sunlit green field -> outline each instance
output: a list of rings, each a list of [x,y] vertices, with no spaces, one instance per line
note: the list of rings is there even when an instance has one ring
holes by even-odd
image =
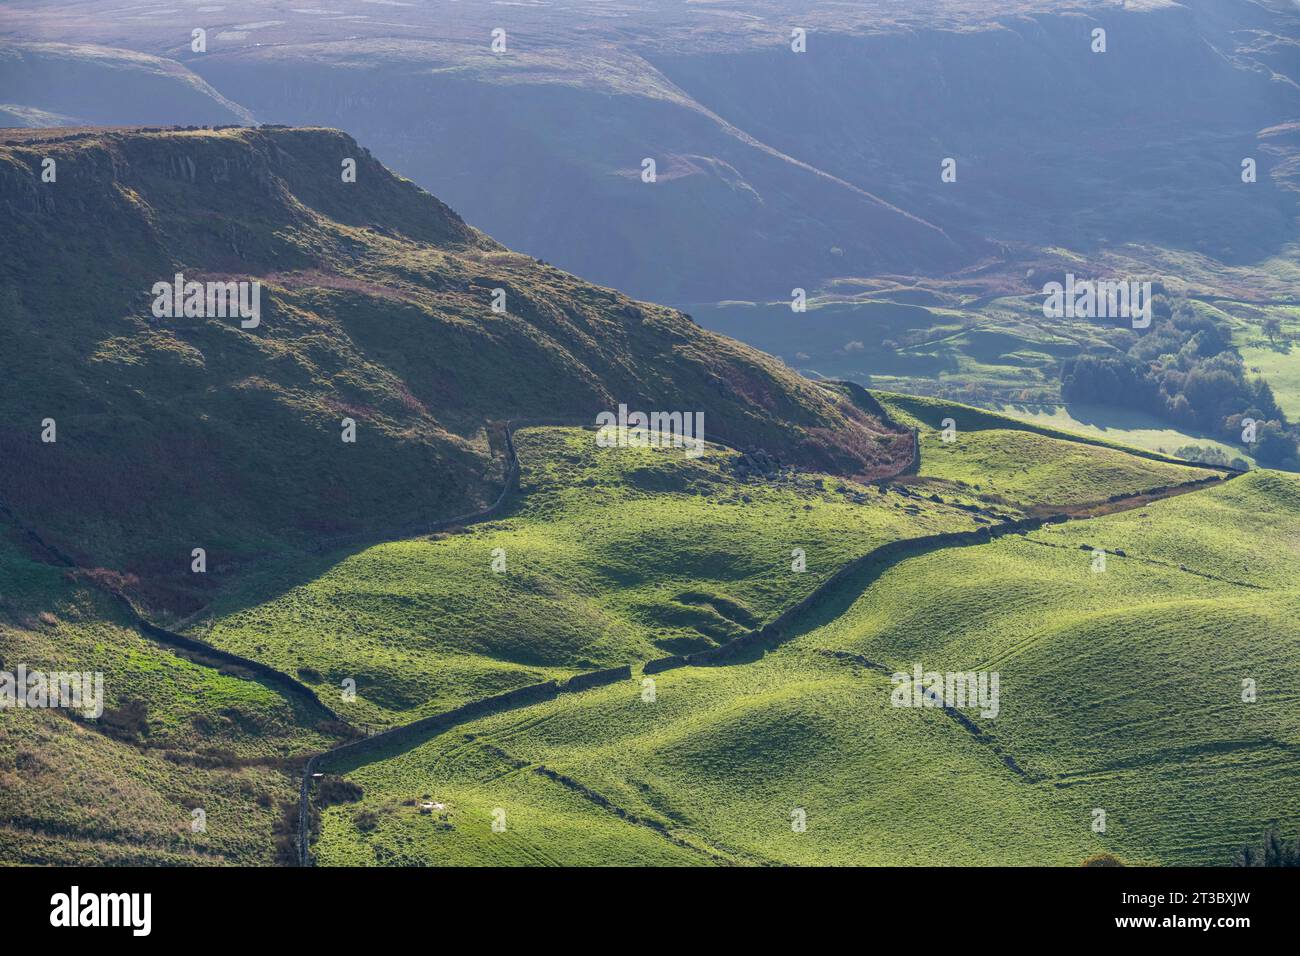
[[[992,736],[1034,779],[1078,802],[1079,811],[1108,807],[1110,846],[1126,858],[1169,863],[1227,863],[1236,847],[1252,841],[1264,821],[1293,819],[1300,806],[1300,712],[1295,708],[1300,639],[1294,624],[1300,605],[1300,587],[1292,571],[1300,554],[1300,479],[1261,471],[1220,486],[1102,518],[1056,526],[983,546],[929,554],[892,568],[838,619],[799,638],[794,645],[847,650],[896,667],[918,661],[937,670],[995,669],[1002,675],[1002,712],[988,727]],[[1103,571],[1094,570],[1093,549],[1110,549]],[[1257,701],[1243,702],[1243,680],[1253,680]]]
[[[1300,479],[1267,470],[1103,517],[862,564],[818,597],[765,652],[744,652],[728,664],[641,674],[642,662],[726,643],[777,617],[854,559],[891,540],[987,526],[980,514],[1048,512],[1212,474],[954,403],[878,394],[893,416],[922,426],[923,467],[909,494],[783,470],[744,474],[737,453],[597,448],[590,431],[548,428],[520,432],[521,490],[506,518],[478,526],[319,558],[319,565],[263,566],[198,634],[298,675],[355,723],[396,724],[526,683],[631,662],[633,679],[478,718],[416,743],[324,764],[363,788],[360,800],[322,805],[313,853],[320,864],[1073,864],[1107,851],[1131,863],[1223,863],[1273,821],[1288,821],[1300,810],[1296,696]],[[296,771],[303,756],[339,739],[318,712],[234,671],[184,659],[136,635],[98,592],[25,555],[14,538],[0,560],[0,653],[6,663],[104,667],[109,724],[91,727],[58,712],[15,711],[0,726],[0,775],[41,779],[0,820],[0,859],[12,862],[267,862],[291,858]],[[891,673],[925,670],[999,673],[997,715],[968,712],[969,726],[940,710],[891,706]],[[961,423],[951,446],[927,423],[938,414]],[[355,674],[357,701],[333,693]],[[207,830],[191,831],[193,809],[206,811]],[[793,550],[803,549],[807,571],[791,569]],[[1248,679],[1258,699],[1241,699]]]
[[[638,680],[466,725],[398,756],[344,771],[366,791],[362,802],[327,808],[317,849],[320,864],[652,863],[927,864],[998,862],[1013,834],[1020,856],[1070,865],[1103,848],[1070,814],[1065,801],[1045,800],[1015,777],[992,751],[938,711],[891,709],[888,676],[785,648],[756,664],[671,671],[654,676],[654,703],[646,702]],[[421,816],[417,801],[444,803],[446,810]],[[492,832],[493,810],[505,810],[506,832]],[[548,769],[583,788],[546,776]],[[802,809],[807,829],[793,829]]]
[[[1074,864],[1103,851],[1135,864],[1224,864],[1270,822],[1292,820],[1300,807],[1300,720],[1295,709],[1300,647],[1294,627],[1300,592],[1288,570],[1300,556],[1300,480],[1260,471],[1229,483],[1104,517],[861,567],[820,599],[767,654],[724,665],[670,671],[476,720],[415,746],[330,767],[364,788],[360,802],[326,807],[316,852],[320,863],[515,863]],[[939,710],[891,707],[893,671],[997,671],[1001,695],[995,717],[968,711],[981,736]],[[1270,559],[1245,568],[1239,532]],[[1254,681],[1255,701],[1242,700],[1246,679]],[[1111,550],[1099,570],[1093,548]],[[442,805],[426,816],[422,801]]]
[[[1065,506],[1102,501],[1114,494],[1128,494],[1206,477],[1216,473],[1136,455],[1120,446],[944,400],[876,392],[883,406],[900,421],[919,429],[921,448],[920,476],[977,490],[980,494],[1027,508],[1048,505]],[[946,422],[951,422],[950,441],[945,440]]]
[[[1267,308],[1245,307],[1237,303],[1220,303],[1233,322],[1233,341],[1247,368],[1263,377],[1271,386],[1280,407],[1292,421],[1300,419],[1300,347],[1296,344],[1300,338],[1300,308],[1293,306],[1276,306]],[[1278,331],[1272,338],[1263,330],[1263,322],[1269,318],[1277,319]]]
[[[1029,481],[963,485],[955,470],[933,469],[893,490],[779,468],[747,473],[738,453],[715,449],[694,460],[677,450],[599,449],[587,430],[546,428],[519,432],[521,490],[503,519],[449,533],[253,567],[195,633],[302,678],[356,725],[396,724],[523,684],[725,644],[775,618],[856,558],[889,541],[987,525],[989,502],[1008,515],[1030,509]],[[792,646],[755,665],[658,674],[656,705],[645,703],[640,679],[485,720],[512,730],[487,749],[455,732],[431,741],[437,770],[424,770],[425,749],[357,769],[379,775],[363,804],[325,806],[319,853],[339,862],[628,862],[901,861],[913,852],[902,832],[880,839],[901,790],[877,797],[882,771],[907,790],[905,768],[915,747],[938,747],[970,777],[970,815],[950,828],[956,859],[978,862],[996,849],[975,821],[1045,813],[1039,851],[1063,863],[1097,849],[1054,809],[1036,810],[1000,778],[1002,759],[940,715],[905,723],[863,688],[889,686],[880,676]],[[25,553],[15,536],[0,555],[0,655],[7,664],[103,669],[107,712],[100,723],[78,722],[62,712],[13,711],[0,728],[0,773],[42,782],[40,788],[11,786],[0,826],[0,859],[13,862],[269,862],[291,858],[296,774],[304,755],[331,747],[342,732],[313,707],[225,666],[184,658],[138,635],[102,592]],[[1037,441],[1035,467],[1079,472],[1076,486],[1053,477],[1069,501],[1089,501],[1201,472],[1033,432],[1010,433],[1012,444],[988,444],[989,471],[1012,473],[1017,436]],[[579,718],[568,755],[556,767],[574,781],[512,766],[548,761],[548,741],[523,732]],[[768,761],[791,762],[792,788],[759,772]],[[499,805],[508,813],[505,834],[476,829]],[[817,764],[833,767],[834,785],[799,782]],[[795,808],[813,821],[797,840],[788,824]],[[356,700],[341,695],[345,676],[356,680]],[[438,814],[419,812],[425,799],[447,804]],[[195,809],[206,813],[206,830],[190,829]],[[1127,464],[1117,473],[1106,462],[1117,453]]]
[[[200,631],[209,641],[300,675],[354,720],[393,724],[547,678],[717,646],[775,617],[852,559],[891,539],[976,527],[970,515],[946,504],[891,495],[838,479],[808,475],[742,483],[731,473],[736,454],[716,450],[692,461],[678,449],[597,449],[593,433],[575,428],[521,431],[516,443],[522,464],[521,505],[512,516],[453,534],[399,541],[325,559],[317,568],[279,568],[216,606],[216,621]],[[356,700],[342,700],[342,680],[356,680]],[[804,572],[793,571],[796,549],[803,552]]]
[[[1054,429],[1062,429],[1120,444],[1173,456],[1178,450],[1189,446],[1214,449],[1225,455],[1227,459],[1240,458],[1248,462],[1254,461],[1243,449],[1212,438],[1199,436],[1172,428],[1147,413],[1075,404],[1071,405],[1004,405],[999,410],[1002,414]]]

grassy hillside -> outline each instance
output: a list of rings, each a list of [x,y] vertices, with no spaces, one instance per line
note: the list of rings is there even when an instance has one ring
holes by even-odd
[[[1107,850],[1135,863],[1220,863],[1270,821],[1295,812],[1294,640],[1283,635],[1299,606],[1289,572],[1300,536],[1300,485],[1285,475],[1259,471],[1229,483],[1107,517],[861,567],[794,620],[783,644],[730,665],[656,673],[651,702],[641,678],[470,721],[417,745],[325,764],[362,788],[360,798],[321,800],[317,862],[333,864],[1070,864]],[[596,448],[592,431],[538,427],[518,432],[522,493],[503,519],[456,532],[320,556],[315,564],[264,562],[218,602],[206,639],[299,675],[353,722],[394,724],[548,677],[725,643],[777,616],[854,558],[889,540],[978,527],[990,519],[977,489],[922,475],[917,494],[770,467],[718,448],[693,461],[674,451]],[[60,713],[19,711],[0,736],[0,759],[23,784],[4,805],[2,852],[9,861],[269,862],[285,851],[293,817],[293,770],[302,753],[330,745],[330,727],[263,686],[157,649],[126,628],[97,593],[10,544],[3,563],[4,661],[104,661],[112,706],[135,731],[109,737]],[[890,670],[998,669],[1002,682],[1001,713],[974,733],[941,711],[891,708]],[[1094,459],[1089,483],[1066,491],[1082,502],[1204,473],[1101,446],[1006,428],[992,415],[970,434],[1024,434],[1042,441],[1040,466]],[[989,481],[1013,496],[1020,453],[987,459]],[[1000,511],[1032,511],[1042,493],[1029,481]],[[38,766],[54,799],[39,799],[20,774]],[[187,814],[196,805],[209,810],[209,834],[190,835]],[[1273,557],[1262,564],[1238,553],[1237,533]],[[1092,546],[1114,549],[1104,573],[1091,572]],[[1260,701],[1240,704],[1241,677],[1257,680]],[[346,676],[357,679],[358,701],[335,699]],[[806,549],[808,572],[790,571],[791,548]],[[1095,807],[1109,813],[1107,834],[1089,829]],[[131,699],[146,704],[144,727],[129,718]],[[880,395],[899,418],[910,400]],[[492,571],[493,549],[504,549],[505,573]],[[1129,472],[1109,471],[1111,456],[1126,458]],[[181,747],[201,754],[172,768]],[[803,832],[791,828],[793,811],[807,815]]]
[[[155,588],[154,599],[179,609],[196,607],[220,578],[259,554],[312,546],[323,537],[369,535],[372,540],[479,507],[499,492],[504,467],[491,422],[509,418],[593,418],[621,403],[646,411],[703,411],[707,436],[836,472],[875,474],[897,469],[908,440],[757,352],[705,331],[676,311],[633,301],[507,250],[470,227],[438,200],[388,171],[347,135],[331,130],[263,129],[23,133],[0,147],[0,200],[8,226],[0,235],[0,323],[12,346],[0,355],[0,373],[7,382],[0,433],[0,493],[18,514],[84,563],[132,572]],[[251,329],[230,318],[154,318],[152,286],[179,273],[202,280],[262,282],[262,323]],[[194,547],[208,549],[208,577],[188,574]],[[357,422],[356,444],[340,441],[344,417]],[[57,423],[57,442],[39,440],[47,417]],[[343,160],[356,160],[356,182],[342,181]],[[56,181],[39,178],[45,158],[56,161]],[[505,313],[492,310],[493,289],[505,290]]]
[[[953,722],[935,711],[913,711],[905,721],[888,704],[889,679],[824,658],[780,652],[754,664],[673,671],[655,675],[655,703],[644,702],[638,680],[469,724],[387,760],[334,767],[365,790],[361,803],[325,809],[317,851],[319,864],[602,864],[635,861],[638,851],[650,862],[681,864],[738,863],[926,865],[995,863],[1005,859],[1009,843],[1021,858],[1069,865],[1100,849],[1085,827],[1073,827],[1065,808],[1042,800],[1010,774],[998,758]],[[791,812],[800,808],[807,814],[805,832],[793,832]],[[492,832],[492,812],[505,809],[506,832]],[[419,801],[443,803],[444,812],[419,814]]]
[[[1293,468],[1292,434],[1237,449],[1238,419],[1299,411],[1300,0],[857,0],[605,0],[599,4],[331,0],[330,9],[248,0],[128,10],[115,0],[0,0],[0,396],[0,669],[102,671],[106,710],[97,720],[63,709],[0,709],[0,864],[291,865],[301,849],[325,865],[1072,865],[1103,852],[1137,865],[1220,865],[1274,824],[1290,839],[1300,816],[1300,476],[1193,466],[1196,453]],[[1065,275],[1152,281],[1154,324],[1139,336],[1125,319],[1047,318],[1039,290]],[[623,404],[637,411],[702,412],[708,452],[598,447],[587,425]],[[998,713],[894,707],[892,674],[913,670],[998,674]],[[260,285],[260,318],[156,315],[153,286],[176,277]],[[155,620],[213,646],[181,652],[110,593],[120,588]],[[621,679],[581,691],[592,670],[618,667]]]
[[[795,645],[849,651],[897,667],[920,661],[933,670],[993,668],[1001,673],[1003,708],[986,730],[1042,788],[1060,791],[1084,814],[1091,807],[1109,808],[1112,848],[1126,858],[1168,863],[1224,863],[1268,821],[1294,819],[1300,785],[1295,690],[1299,647],[1292,624],[1300,597],[1292,572],[1300,540],[1299,482],[1293,477],[1261,471],[1218,487],[1095,520],[1055,526],[987,546],[919,557],[890,570],[838,619],[800,638]],[[1092,547],[1111,550],[1104,572],[1092,572]],[[1242,702],[1243,678],[1256,681],[1258,701]]]
[[[1014,442],[988,446],[984,474],[1007,474],[1006,479],[962,483],[942,468],[924,473],[914,492],[903,485],[888,491],[826,476],[779,469],[755,471],[739,453],[715,450],[694,461],[673,450],[597,448],[591,430],[522,429],[515,440],[522,467],[519,501],[510,516],[453,533],[391,542],[360,551],[338,551],[304,562],[268,562],[213,605],[214,619],[195,628],[205,640],[300,676],[334,701],[345,678],[357,680],[358,701],[338,703],[343,712],[368,722],[393,724],[543,679],[718,646],[763,625],[802,599],[844,565],[890,540],[985,527],[999,514],[1101,501],[1113,495],[1206,477],[1202,470],[1145,460],[1110,449],[1042,437],[1032,472],[1020,472],[1021,450]],[[794,549],[802,550],[807,571],[793,572]]]
[[[1177,461],[1163,455],[1153,454],[1145,450],[1090,436],[1077,431],[1062,429],[946,399],[874,390],[870,393],[895,419],[911,427],[940,430],[942,418],[953,417],[958,431],[1018,430],[1063,441],[1100,448],[1118,450],[1131,455],[1157,461]]]
[[[1295,693],[1300,649],[1290,624],[1300,606],[1300,593],[1281,567],[1296,560],[1300,529],[1297,479],[1263,471],[1224,485],[1117,514],[962,548],[934,551],[852,576],[794,625],[791,639],[755,662],[655,674],[655,701],[645,702],[639,679],[472,722],[384,760],[341,762],[335,769],[364,787],[360,803],[326,809],[317,851],[322,862],[586,863],[618,860],[631,848],[656,843],[654,859],[677,863],[1073,864],[1095,852],[1114,852],[1131,863],[1222,864],[1273,820],[1294,820],[1300,788]],[[889,672],[919,663],[934,671],[995,669],[1001,676],[1000,713],[992,720],[971,713],[981,737],[938,710],[891,708]],[[1268,529],[1259,550],[1278,553],[1277,571],[1229,581],[1237,521],[1250,534]],[[1097,573],[1081,543],[1129,549]],[[1166,553],[1183,545],[1202,559],[1182,571]],[[1257,681],[1258,701],[1242,702],[1243,677]],[[507,832],[491,832],[492,812],[506,810]],[[806,810],[807,831],[791,830],[793,809]],[[1107,811],[1106,833],[1091,829],[1095,809]],[[426,817],[416,805],[425,800],[445,805]]]
[[[1179,464],[1164,456],[1033,423],[942,399],[873,392],[873,396],[896,421],[919,430],[921,453],[920,478],[941,488],[955,485],[985,500],[1037,512],[1104,501],[1114,495],[1129,495],[1157,487],[1212,477],[1222,472]],[[953,441],[944,441],[944,420],[954,422]]]
[[[765,623],[810,592],[846,563],[888,540],[977,527],[974,515],[951,506],[972,500],[959,494],[946,503],[907,497],[827,476],[781,470],[750,472],[739,453],[715,450],[693,461],[676,450],[596,448],[594,432],[575,429],[525,429],[515,438],[522,467],[519,504],[508,517],[454,533],[396,541],[364,550],[325,555],[308,565],[273,562],[214,605],[215,621],[196,630],[205,639],[303,677],[333,701],[344,677],[357,680],[358,701],[337,704],[343,713],[370,722],[400,722],[541,679],[716,646]],[[794,549],[802,549],[807,571],[793,572]],[[498,549],[505,571],[492,569]]]
[[[1249,465],[1255,464],[1250,455],[1243,449],[1212,438],[1180,430],[1143,411],[1125,411],[1112,407],[1073,403],[1069,405],[1020,403],[1005,405],[997,410],[1003,414],[1045,427],[1064,430],[1164,455],[1211,454],[1218,453],[1227,461],[1240,460]]]
[[[104,712],[96,721],[66,710],[6,709],[0,723],[0,863],[160,864],[272,863],[277,859],[277,839],[289,831],[285,815],[296,807],[296,768],[303,755],[329,745],[338,737],[319,712],[230,668],[181,657],[142,638],[100,590],[29,553],[7,525],[0,536],[0,668],[14,674],[20,664],[32,671],[98,671],[103,674]],[[206,811],[206,832],[191,831],[193,809]]]

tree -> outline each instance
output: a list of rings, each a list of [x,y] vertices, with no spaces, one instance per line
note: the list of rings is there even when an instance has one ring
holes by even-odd
[[[1276,344],[1276,339],[1281,333],[1281,323],[1278,318],[1270,316],[1263,321],[1263,331],[1268,337],[1271,344]]]

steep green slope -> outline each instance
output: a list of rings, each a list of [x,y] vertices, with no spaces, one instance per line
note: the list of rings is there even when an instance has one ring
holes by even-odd
[[[314,546],[321,537],[368,535],[373,539],[478,508],[499,492],[504,468],[490,422],[510,418],[591,420],[624,402],[634,410],[703,411],[706,435],[835,472],[875,474],[896,470],[906,458],[907,438],[810,384],[759,352],[701,330],[678,311],[638,303],[501,248],[431,196],[389,172],[348,136],[332,130],[261,129],[23,134],[0,149],[0,322],[10,346],[0,354],[0,375],[6,380],[0,441],[0,493],[19,515],[83,562],[134,572],[177,609],[202,603],[203,589],[259,553]],[[178,272],[189,280],[262,282],[260,325],[245,328],[237,318],[156,318],[152,288]],[[208,550],[208,576],[188,574],[194,547]],[[356,443],[341,442],[344,418],[356,421]],[[46,418],[57,424],[57,442],[41,441]],[[44,159],[55,161],[56,181],[41,180]],[[356,162],[356,182],[343,181],[344,161]],[[493,311],[494,290],[502,290],[505,312]]]

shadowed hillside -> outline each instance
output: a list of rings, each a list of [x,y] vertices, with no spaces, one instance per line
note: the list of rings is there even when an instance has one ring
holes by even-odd
[[[121,49],[58,43],[0,43],[0,125],[23,127],[42,127],[93,124],[115,125],[141,123],[251,123],[251,113],[230,101],[176,61]]]

